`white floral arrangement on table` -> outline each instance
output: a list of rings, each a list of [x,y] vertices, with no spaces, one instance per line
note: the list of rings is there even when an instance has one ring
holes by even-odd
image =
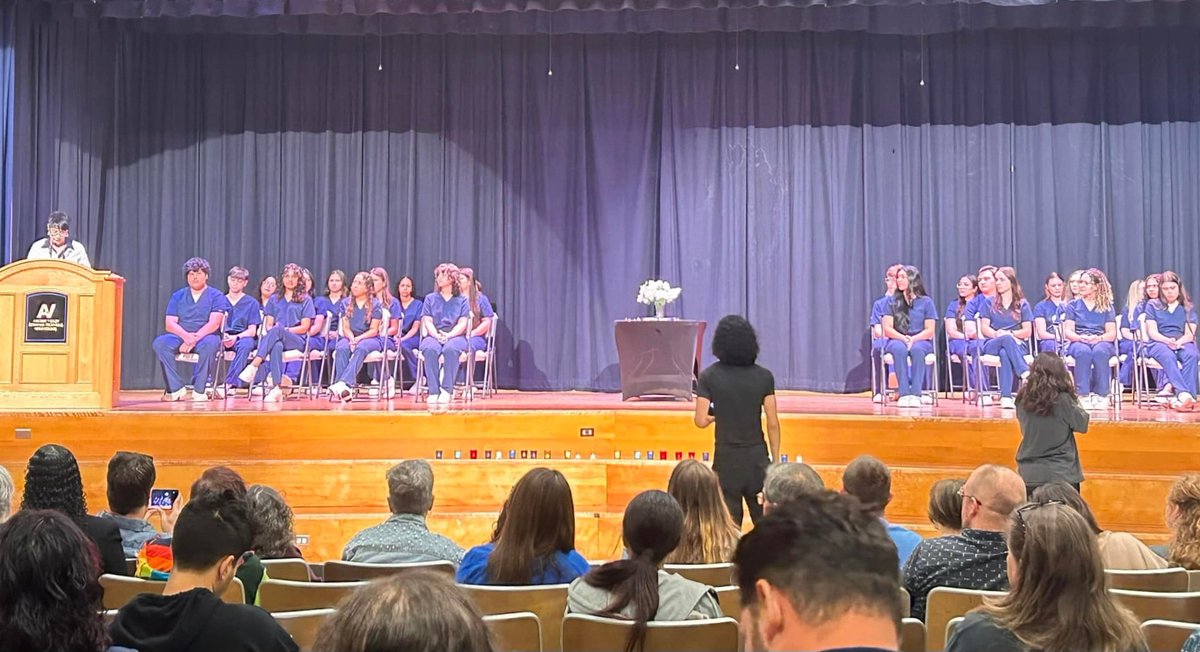
[[[666,304],[675,301],[680,295],[683,289],[678,287],[672,288],[668,282],[661,280],[648,280],[640,286],[637,297],[637,302],[642,304],[655,306],[655,317],[663,318]]]

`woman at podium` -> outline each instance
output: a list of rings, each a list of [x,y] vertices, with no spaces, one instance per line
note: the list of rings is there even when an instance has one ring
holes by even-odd
[[[196,353],[198,357],[192,376],[192,401],[207,401],[205,390],[211,367],[222,344],[219,332],[225,312],[230,309],[229,302],[219,290],[208,285],[210,266],[207,260],[194,256],[186,262],[183,268],[187,285],[173,293],[166,308],[165,319],[166,332],[153,341],[153,350],[162,368],[166,388],[165,401],[178,401],[187,397],[187,390],[176,368],[175,355],[179,353]]]

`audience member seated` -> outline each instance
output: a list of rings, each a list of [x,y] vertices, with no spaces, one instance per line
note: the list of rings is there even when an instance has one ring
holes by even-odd
[[[0,524],[7,521],[12,512],[12,500],[15,493],[15,488],[10,472],[0,464]]]
[[[1033,493],[1032,500],[1036,503],[1060,502],[1074,509],[1081,514],[1097,538],[1097,543],[1104,568],[1114,570],[1154,570],[1167,568],[1170,564],[1130,533],[1101,530],[1089,506],[1071,484],[1064,482],[1054,482],[1039,486]]]
[[[39,447],[29,460],[26,471],[22,509],[40,510],[47,509],[59,511],[72,519],[97,544],[101,562],[101,572],[116,575],[127,575],[120,530],[116,523],[88,514],[79,467],[74,455],[67,449],[54,443]]]
[[[111,627],[112,642],[144,652],[176,652],[182,650],[207,650],[227,652],[298,652],[298,646],[267,612],[255,606],[224,603],[220,597],[229,586],[253,542],[253,526],[243,497],[231,491],[210,492],[195,495],[183,508],[176,524],[173,541],[174,567],[161,594],[141,594],[120,609]]]
[[[740,532],[731,517],[721,491],[718,476],[707,466],[697,460],[685,460],[676,466],[669,479],[668,492],[680,505],[684,514],[683,530],[680,544],[666,559],[666,563],[677,564],[708,564],[729,562],[739,539]]]
[[[799,496],[767,513],[739,543],[734,559],[742,607],[741,626],[745,650],[852,650],[866,652],[898,649],[898,632],[902,621],[897,552],[881,521],[852,497],[831,492]]]
[[[1080,513],[1061,503],[1030,503],[1015,509],[1008,527],[1010,592],[1002,597],[988,599],[961,622],[946,648],[947,652],[1026,652],[1031,649],[1046,652],[1143,652],[1146,648],[1139,622],[1132,612],[1118,604],[1106,589],[1104,569],[1093,530]]]
[[[940,586],[984,590],[1004,590],[1008,589],[1007,570],[1007,548],[1004,537],[1010,515],[1015,508],[1023,503],[1026,495],[1024,482],[1013,470],[995,465],[983,465],[971,473],[960,492],[963,498],[962,515],[963,529],[960,534],[925,540],[917,546],[904,567],[904,584],[912,599],[911,616],[924,621],[927,595],[932,589]]]
[[[313,652],[373,652],[379,650],[414,652],[493,652],[489,629],[469,597],[447,577],[435,572],[424,570],[374,581],[354,591],[337,605],[337,612],[320,628]]]
[[[272,487],[257,484],[249,486],[246,497],[247,505],[255,525],[255,534],[252,549],[260,559],[276,559],[303,558],[303,554],[296,545],[293,527],[293,512],[281,494]]]
[[[426,520],[434,501],[434,478],[431,466],[424,459],[402,461],[388,470],[386,477],[388,488],[388,505],[393,515],[384,523],[365,529],[354,536],[345,547],[342,558],[347,561],[363,563],[384,563],[388,564],[448,561],[458,567],[463,558],[464,550],[447,537],[429,531]]]
[[[1168,497],[1167,514],[1167,524],[1172,533],[1168,549],[1168,560],[1188,570],[1200,570],[1200,474],[1189,474],[1178,479],[1173,485]]]
[[[826,487],[821,477],[810,465],[802,463],[781,463],[771,465],[768,469],[764,480],[763,491],[760,496],[760,501],[765,513],[777,505],[803,494],[823,491]]]
[[[622,537],[625,544],[625,558],[605,564],[572,583],[568,591],[568,611],[635,621],[626,646],[627,652],[643,647],[647,621],[675,621],[723,617],[723,613],[714,591],[708,586],[661,570],[662,561],[680,542],[684,515],[677,501],[664,491],[652,490],[639,494],[627,505],[622,525]]]
[[[108,647],[109,638],[102,619],[102,588],[99,583],[99,556],[95,543],[67,516],[56,510],[28,510],[17,513],[0,531],[0,651],[94,652],[126,650]]]
[[[150,494],[156,480],[156,470],[151,456],[133,452],[118,451],[110,460],[107,469],[107,498],[109,510],[99,512],[98,516],[116,523],[120,530],[123,552],[125,558],[135,558],[143,545],[157,535],[158,531],[146,518],[149,511],[158,513],[165,532],[170,533],[179,509],[178,503],[170,510],[149,507]]]
[[[862,455],[853,460],[845,469],[842,478],[844,492],[857,498],[872,513],[879,517],[897,548],[901,569],[922,538],[912,530],[898,525],[889,524],[884,517],[884,511],[892,499],[890,470],[881,460],[869,455]]]
[[[513,488],[501,511],[491,542],[471,549],[464,556],[457,573],[458,583],[478,585],[536,585],[568,583],[590,571],[588,561],[575,550],[575,516],[571,489],[565,477],[555,469],[535,468],[524,475]]]
[[[1180,652],[1200,652],[1200,630],[1196,630],[1193,634],[1189,636],[1182,648]]]
[[[927,510],[929,519],[941,536],[958,535],[962,529],[962,507],[963,499],[960,493],[965,481],[961,479],[942,479],[931,485],[929,503]]]

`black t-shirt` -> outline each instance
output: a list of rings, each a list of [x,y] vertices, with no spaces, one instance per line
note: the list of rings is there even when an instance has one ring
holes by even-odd
[[[764,436],[762,428],[762,408],[765,398],[775,394],[774,378],[770,371],[758,365],[738,366],[718,362],[701,371],[698,381],[698,395],[712,401],[715,418],[715,433],[716,449],[764,447]]]

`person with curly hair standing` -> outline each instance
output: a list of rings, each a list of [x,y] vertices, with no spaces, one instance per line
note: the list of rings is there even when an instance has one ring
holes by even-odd
[[[770,461],[779,459],[780,433],[773,374],[767,369],[756,364],[759,348],[756,334],[751,324],[740,315],[728,315],[719,322],[713,336],[712,351],[718,361],[701,372],[698,381],[694,420],[697,427],[704,428],[715,423],[715,450],[713,468],[719,478],[724,498],[734,522],[740,526],[743,519],[743,501],[755,523],[762,515],[762,507],[758,500]],[[767,434],[764,442],[762,417],[766,413]]]

